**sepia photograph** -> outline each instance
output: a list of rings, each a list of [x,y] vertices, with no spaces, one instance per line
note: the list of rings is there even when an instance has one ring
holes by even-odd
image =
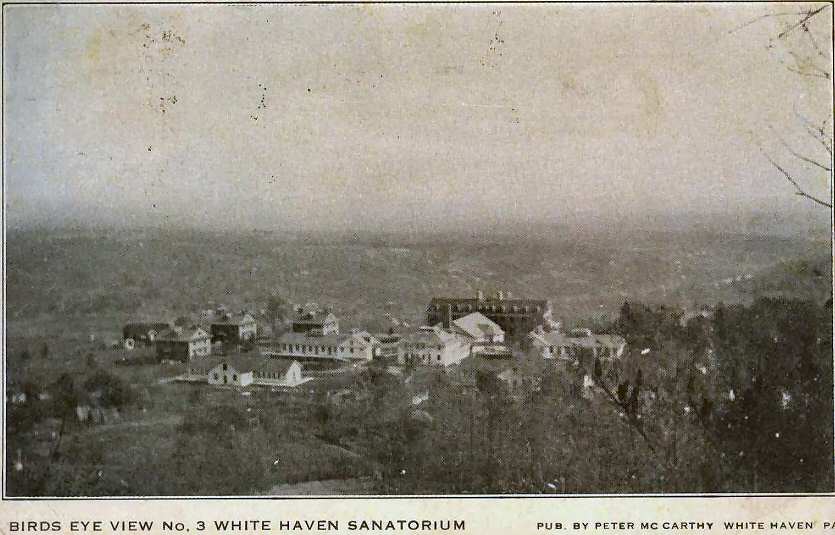
[[[398,496],[818,494],[835,492],[833,425],[833,31],[833,3],[198,3],[3,3],[3,498]]]

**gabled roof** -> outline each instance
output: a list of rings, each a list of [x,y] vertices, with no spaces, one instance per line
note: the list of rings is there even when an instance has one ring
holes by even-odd
[[[538,333],[534,331],[529,334],[529,337],[545,345],[552,346],[561,346],[570,344],[570,338],[565,335],[564,333],[556,331]]]
[[[622,336],[616,335],[593,335],[599,344],[605,347],[614,348],[618,348],[623,346],[626,344],[626,340]]]
[[[251,323],[256,321],[251,314],[244,312],[245,313],[231,314],[227,314],[220,316],[216,316],[211,320],[212,325],[241,325],[245,323]]]
[[[423,329],[410,333],[406,334],[401,338],[401,342],[413,344],[420,343],[428,345],[448,345],[462,341],[459,336],[439,328],[432,328],[430,329]]]
[[[307,311],[299,314],[293,319],[293,322],[299,324],[307,324],[320,325],[329,320],[336,320],[336,316],[332,312],[324,311],[315,312]]]
[[[623,346],[627,343],[624,338],[618,335],[602,334],[592,334],[588,336],[569,336],[564,333],[556,331],[541,333],[531,332],[528,336],[532,339],[548,346],[573,346],[589,348],[600,346],[615,349]]]
[[[209,334],[200,327],[192,326],[193,327],[180,329],[176,328],[171,328],[160,333],[157,337],[157,341],[182,342],[188,342],[204,338],[209,338]]]
[[[257,357],[251,356],[238,355],[227,357],[213,357],[190,362],[188,365],[193,368],[198,367],[206,370],[210,370],[224,363],[225,363],[231,368],[242,373],[254,372],[265,373],[275,373],[284,374],[297,361],[282,359],[272,359],[264,357]]]
[[[170,327],[170,324],[166,322],[129,322],[124,325],[124,329],[153,329],[159,331]]]
[[[482,314],[478,312],[474,312],[451,322],[457,327],[473,338],[480,338],[486,336],[493,336],[505,333],[498,325]]]
[[[359,337],[367,343],[373,345],[381,343],[379,337],[370,333],[366,330],[358,330],[358,331],[350,333],[351,336]]]
[[[322,345],[330,345],[335,346],[345,342],[349,336],[343,335],[338,335],[310,336],[306,333],[286,332],[281,335],[277,338],[276,343],[293,344]]]

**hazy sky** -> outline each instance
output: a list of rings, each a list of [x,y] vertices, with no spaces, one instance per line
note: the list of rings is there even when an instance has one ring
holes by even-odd
[[[797,39],[766,48],[788,18],[773,17],[730,31],[764,14],[797,10],[798,6],[726,5],[442,5],[80,6],[7,6],[5,21],[5,166],[7,219],[11,226],[68,221],[137,225],[170,224],[271,228],[428,228],[502,221],[565,221],[695,209],[723,213],[743,212],[763,206],[810,209],[762,156],[761,146],[803,175],[810,190],[826,197],[826,177],[790,158],[779,138],[801,151],[825,157],[800,128],[795,111],[819,120],[831,116],[829,81],[789,72]],[[812,25],[823,48],[820,64],[830,66],[829,13]]]

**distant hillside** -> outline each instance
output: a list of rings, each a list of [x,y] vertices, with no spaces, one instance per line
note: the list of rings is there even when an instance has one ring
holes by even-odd
[[[471,239],[466,235],[400,240],[394,235],[364,236],[283,236],[270,233],[222,233],[142,231],[103,232],[9,232],[7,248],[7,293],[10,336],[25,335],[26,329],[49,330],[89,323],[115,333],[122,322],[130,318],[173,317],[220,302],[235,308],[263,302],[273,290],[293,301],[315,301],[333,306],[348,326],[387,327],[384,313],[420,323],[426,303],[435,295],[467,295],[502,288],[518,296],[541,296],[552,300],[555,315],[569,322],[593,315],[614,315],[624,299],[687,305],[719,301],[734,302],[764,292],[813,297],[825,292],[831,277],[828,243],[816,241],[697,232],[667,233],[636,232],[628,236],[581,234],[555,229],[552,234]]]

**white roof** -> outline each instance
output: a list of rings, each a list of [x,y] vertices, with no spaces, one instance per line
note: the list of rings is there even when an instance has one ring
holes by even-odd
[[[453,321],[455,326],[474,338],[503,334],[503,330],[494,322],[479,312],[474,312]]]

